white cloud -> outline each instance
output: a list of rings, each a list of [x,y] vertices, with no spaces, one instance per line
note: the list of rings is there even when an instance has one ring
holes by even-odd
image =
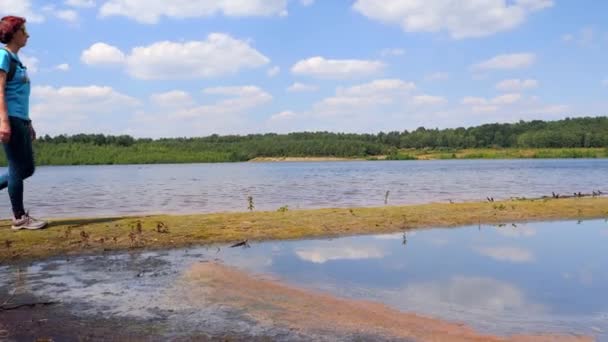
[[[293,118],[297,116],[297,115],[295,112],[291,111],[284,111],[280,112],[271,116],[271,120],[285,120]]]
[[[314,247],[297,249],[295,252],[298,257],[303,260],[318,264],[322,264],[329,261],[342,260],[378,259],[384,257],[384,252],[378,248],[374,247],[360,246],[318,246]]]
[[[268,68],[267,75],[270,77],[274,77],[280,73],[280,68],[281,67],[275,66],[269,69]]]
[[[176,112],[170,115],[172,118],[194,118],[217,117],[224,115],[228,115],[243,114],[252,109],[268,102],[272,101],[272,96],[257,86],[248,86],[216,87],[203,89],[203,93],[209,95],[226,96],[230,98],[220,100],[213,104],[209,105],[203,105],[185,109]]]
[[[416,85],[412,82],[408,82],[397,79],[378,79],[380,80],[375,80],[368,83],[349,87],[347,88],[338,88],[337,94],[343,96],[375,96],[379,94],[384,94],[388,92],[408,92],[415,89]]]
[[[539,84],[537,80],[531,79],[522,80],[520,79],[509,79],[502,81],[496,85],[496,89],[503,91],[515,92],[524,91],[524,90],[537,88]]]
[[[561,118],[565,115],[573,115],[566,105],[542,103],[538,98],[517,93],[507,93],[492,97],[466,97],[461,100],[461,105],[441,96],[426,95],[418,91],[413,83],[395,79],[379,80],[349,87],[337,88],[334,95],[317,101],[308,109],[299,109],[296,117],[279,125],[267,125],[267,129],[274,131],[290,132],[303,130],[316,131],[320,130],[364,133],[395,130],[394,122],[403,122],[401,129],[413,130],[420,126],[453,128],[471,126],[495,122],[516,122],[520,120],[553,120]]]
[[[81,61],[86,64],[91,65],[103,65],[120,64],[125,61],[125,56],[123,52],[116,47],[107,44],[102,42],[99,42],[94,44],[87,49],[82,52],[81,57]]]
[[[418,96],[413,96],[412,101],[413,104],[418,105],[437,105],[446,103],[448,101],[444,98],[439,96],[423,95],[416,95]]]
[[[488,101],[484,98],[478,97],[464,97],[461,102],[462,104],[467,105],[483,105],[487,104]]]
[[[139,106],[140,102],[134,98],[120,93],[109,87],[92,85],[83,87],[66,87],[56,88],[49,86],[38,86],[32,88],[32,105],[31,109],[32,117],[38,122],[40,127],[53,134],[83,132],[105,132],[115,130],[108,121],[102,119],[112,114],[128,112]],[[107,122],[106,126],[100,125],[99,122]]]
[[[34,74],[38,72],[38,66],[39,60],[35,57],[30,56],[22,54],[21,56],[20,54],[20,58],[22,62],[27,68],[28,73],[30,74]]]
[[[58,18],[64,20],[68,22],[74,22],[78,21],[79,17],[77,12],[73,10],[56,10],[58,11],[54,11],[54,15]]]
[[[521,114],[526,115],[532,115],[547,114],[545,115],[557,114],[560,116],[568,114],[568,111],[570,111],[570,107],[566,105],[546,105],[544,106],[540,106],[529,108],[530,109],[521,110]]]
[[[498,32],[510,30],[522,24],[530,13],[553,6],[553,0],[516,0],[511,2],[502,0],[466,1],[450,0],[435,1],[419,0],[385,0],[381,2],[374,0],[357,0],[353,6],[355,10],[372,19],[386,23],[400,25],[407,32],[434,32],[447,31],[453,38],[457,39],[488,36]]]
[[[304,6],[309,6],[313,4],[314,4],[315,0],[300,0],[300,3]]]
[[[521,98],[521,94],[515,93],[509,93],[511,94],[507,94],[501,95],[496,97],[491,100],[490,101],[491,104],[500,105],[507,105],[512,104],[520,100]]]
[[[385,64],[379,61],[359,60],[351,59],[337,60],[327,59],[317,56],[297,62],[291,69],[292,73],[300,75],[306,75],[320,78],[331,79],[344,79],[362,77],[378,74],[384,69]]]
[[[402,240],[403,238],[403,234],[401,233],[396,233],[394,234],[385,234],[373,235],[372,238],[378,240]]]
[[[158,22],[162,16],[179,19],[182,18],[192,18],[207,17],[219,14],[231,17],[264,16],[283,16],[287,14],[287,0],[224,0],[220,1],[198,0],[148,1],[150,0],[108,0],[101,7],[99,13],[101,17],[114,16],[125,16],[133,19],[141,23],[153,24]]]
[[[510,94],[505,94],[489,99],[484,98],[480,97],[465,97],[461,100],[461,104],[471,106],[471,110],[475,113],[488,113],[497,112],[501,107],[507,105],[512,105],[520,101],[522,97],[521,94],[515,93],[508,93]]]
[[[212,33],[203,41],[193,41],[182,43],[166,41],[158,42],[151,45],[133,48],[130,54],[126,59],[127,72],[135,78],[148,80],[157,79],[186,79],[207,78],[236,73],[241,69],[262,67],[270,62],[268,58],[250,46],[247,42],[236,39],[226,34]]]
[[[266,122],[262,123],[252,115],[259,111],[264,113],[267,108],[261,107],[272,101],[272,96],[261,88],[253,85],[239,86],[211,87],[202,90],[203,100],[197,101],[187,93],[180,90],[173,90],[165,93],[155,94],[150,97],[151,109],[138,112],[131,116],[131,126],[128,130],[129,134],[151,137],[184,136],[202,136],[212,134],[240,134],[257,132]],[[188,124],[184,126],[183,121],[187,120]]]
[[[546,311],[543,306],[531,303],[520,289],[510,284],[489,278],[456,276],[445,282],[432,282],[409,285],[403,290],[391,293],[395,303],[402,303],[410,307],[409,310],[431,314],[439,314],[449,312],[456,312],[460,315],[472,319],[481,312],[487,317],[493,318],[497,315],[515,311],[538,314]],[[467,316],[472,312],[471,317]]]
[[[56,65],[54,69],[62,71],[69,71],[70,67],[69,64],[65,63],[62,64]]]
[[[586,27],[588,28],[583,28],[580,33],[581,38],[580,39],[580,43],[584,45],[588,45],[591,44],[594,38],[594,31],[592,28]]]
[[[475,113],[486,113],[495,112],[499,110],[499,107],[494,105],[478,105],[472,107],[472,111]]]
[[[81,8],[88,8],[95,7],[95,0],[66,0],[64,3],[69,6]]]
[[[318,86],[305,84],[296,82],[289,87],[287,89],[288,92],[313,92],[318,90]]]
[[[29,0],[9,1],[5,0],[0,2],[0,13],[7,14],[15,15],[24,17],[30,22],[43,22],[45,18],[41,15],[33,11],[31,1]]]
[[[360,110],[363,107],[392,104],[396,98],[402,97],[415,88],[415,84],[411,82],[407,82],[397,79],[380,79],[368,83],[345,88],[338,88],[335,96],[324,99],[315,105],[316,111],[320,113],[334,113],[344,111]]]
[[[405,54],[405,50],[400,48],[387,48],[380,51],[381,56],[401,56]]]
[[[52,16],[70,23],[76,23],[79,19],[78,12],[72,9],[58,9],[52,4],[50,5],[42,6],[41,10],[49,16]]]
[[[263,93],[259,87],[255,86],[229,86],[225,87],[213,87],[202,89],[204,94],[216,95],[235,96],[239,96]]]
[[[571,42],[575,42],[583,46],[587,46],[593,43],[596,37],[596,33],[594,29],[590,27],[584,27],[574,34],[570,33],[562,35],[562,40],[567,43]]]
[[[430,74],[425,77],[425,80],[430,81],[440,81],[449,79],[449,74],[445,72],[436,72],[431,74]]]
[[[529,251],[525,249],[514,247],[485,247],[483,248],[478,248],[477,251],[480,254],[494,259],[500,261],[505,261],[515,263],[528,263],[534,261],[535,259],[534,255]]]
[[[467,105],[477,106],[496,105],[506,105],[515,103],[521,99],[521,94],[515,93],[510,93],[495,97],[491,99],[488,99],[480,97],[464,97],[461,102],[462,104]]]
[[[504,54],[496,56],[488,60],[479,63],[472,66],[473,70],[490,70],[497,69],[508,70],[525,68],[531,66],[535,62],[536,58],[535,54],[531,53],[517,53],[513,54]]]
[[[511,229],[507,228],[500,228],[495,230],[501,235],[508,237],[518,238],[523,237],[531,237],[536,235],[537,231],[536,230],[532,228],[528,228],[524,226],[519,226],[519,227]]]
[[[178,108],[190,107],[194,105],[194,101],[190,94],[186,92],[179,90],[172,90],[172,91],[150,95],[151,102],[156,105],[161,107]]]

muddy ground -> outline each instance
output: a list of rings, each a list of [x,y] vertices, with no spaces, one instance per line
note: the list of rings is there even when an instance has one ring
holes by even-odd
[[[264,275],[254,275],[224,264],[219,260],[201,258],[199,261],[174,271],[155,258],[140,258],[125,269],[121,259],[100,256],[96,259],[82,259],[83,269],[64,260],[34,266],[30,265],[5,267],[0,273],[9,279],[0,288],[0,303],[4,303],[0,312],[0,340],[5,341],[247,341],[529,341],[586,341],[592,339],[576,336],[558,336],[552,335],[499,337],[480,333],[458,322],[450,322],[398,311],[385,305],[367,301],[347,299],[286,284]],[[61,267],[79,273],[73,276],[81,280],[73,282],[58,272]],[[113,283],[99,292],[95,286],[104,286]],[[29,272],[22,271],[29,266]]]

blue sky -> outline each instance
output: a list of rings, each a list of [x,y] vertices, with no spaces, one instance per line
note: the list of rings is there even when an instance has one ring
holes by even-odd
[[[20,54],[29,70],[33,86],[31,115],[40,134],[85,133],[128,134],[138,137],[163,137],[303,131],[370,132],[411,129],[421,126],[443,128],[523,120],[606,115],[608,87],[608,25],[605,20],[608,1],[527,0],[171,0],[74,0],[58,1],[28,0],[14,1],[0,0],[1,13],[27,16],[30,41]]]

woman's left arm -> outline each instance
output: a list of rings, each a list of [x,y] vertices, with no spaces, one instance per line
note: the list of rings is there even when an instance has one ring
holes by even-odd
[[[29,130],[30,136],[32,141],[35,141],[36,139],[36,132],[30,120],[29,126]]]

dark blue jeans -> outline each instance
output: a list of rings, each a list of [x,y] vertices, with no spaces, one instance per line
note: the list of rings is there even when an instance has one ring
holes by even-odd
[[[35,168],[31,137],[30,132],[30,122],[19,118],[9,116],[11,131],[10,141],[3,145],[8,163],[8,172],[0,177],[0,190],[8,187],[8,191],[13,211],[15,218],[20,218],[25,212],[23,201],[24,183],[23,181],[34,173]]]

